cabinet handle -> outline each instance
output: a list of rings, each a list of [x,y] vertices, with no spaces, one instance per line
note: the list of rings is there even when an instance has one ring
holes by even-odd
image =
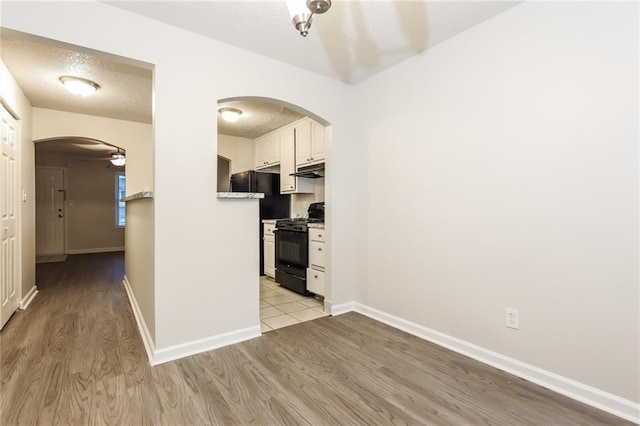
[[[314,275],[314,278],[317,279],[318,277],[318,275]]]
[[[318,237],[321,238],[322,238],[322,234],[318,234]]]
[[[318,251],[322,251],[322,248],[318,248]]]

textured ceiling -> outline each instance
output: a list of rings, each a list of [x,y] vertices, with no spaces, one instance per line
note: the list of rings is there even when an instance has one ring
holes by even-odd
[[[4,30],[0,39],[1,47],[1,58],[34,107],[58,110],[139,122],[152,123],[152,74],[151,70],[108,59],[104,56],[87,53],[69,46],[63,46],[18,35]],[[72,94],[66,90],[59,80],[60,76],[75,76],[91,80],[100,85],[100,89],[89,97],[80,97]]]
[[[244,99],[242,100],[235,100],[223,101],[218,103],[218,108],[225,107],[232,107],[240,110],[243,112],[239,120],[234,123],[230,123],[223,120],[218,113],[218,133],[232,136],[236,136],[254,139],[276,129],[284,126],[304,117],[303,115],[276,103],[260,99]]]
[[[315,16],[309,35],[305,39],[298,34],[291,23],[285,1],[119,1],[103,0],[107,4],[185,29],[346,82],[357,83],[413,55],[454,36],[467,29],[516,5],[520,1],[446,1],[334,0],[331,8],[327,13]]]

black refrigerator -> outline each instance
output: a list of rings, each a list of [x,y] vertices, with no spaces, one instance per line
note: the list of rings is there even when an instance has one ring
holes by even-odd
[[[290,217],[290,212],[291,196],[288,194],[280,194],[280,175],[276,173],[257,172],[257,171],[250,170],[248,171],[232,174],[230,178],[230,188],[231,192],[249,192],[264,193],[265,197],[259,200],[259,239],[258,237],[260,252],[260,275],[264,275],[264,258],[263,231],[262,219],[278,219]]]

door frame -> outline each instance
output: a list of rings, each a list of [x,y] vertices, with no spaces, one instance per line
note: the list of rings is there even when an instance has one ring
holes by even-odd
[[[61,170],[63,175],[63,183],[64,197],[62,205],[63,205],[63,235],[63,254],[67,254],[68,234],[67,201],[68,203],[66,195],[68,190],[67,183],[67,167],[51,166],[38,166],[36,165],[34,169],[34,175],[37,175],[37,170],[40,169],[57,170]],[[38,209],[36,204],[35,208],[36,224],[38,220]],[[38,239],[37,230],[37,225],[36,228],[36,257],[37,255],[37,237]],[[35,184],[37,188],[37,180],[37,178]]]

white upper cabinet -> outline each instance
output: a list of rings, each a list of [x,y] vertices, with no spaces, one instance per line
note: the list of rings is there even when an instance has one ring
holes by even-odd
[[[280,192],[284,194],[299,193],[313,193],[315,189],[313,182],[309,179],[296,177],[290,175],[296,172],[296,157],[297,143],[296,134],[297,128],[295,124],[280,129],[278,132],[280,133],[281,151],[280,176]]]
[[[278,131],[281,135],[280,141],[281,145],[280,181],[280,189],[281,193],[292,193],[296,191],[296,178],[290,174],[295,173],[295,152],[294,131],[294,127],[286,127]]]
[[[297,171],[298,166],[324,162],[324,127],[309,118],[305,118],[260,137],[255,140],[255,170],[280,168],[280,193],[313,193],[315,189],[314,183],[308,178],[290,176]]]
[[[325,154],[324,127],[313,120],[306,118],[296,123],[296,165],[298,166],[316,163],[323,162],[325,158]]]
[[[255,140],[255,168],[258,169],[275,166],[281,163],[281,135],[279,130],[277,130],[261,137]]]

